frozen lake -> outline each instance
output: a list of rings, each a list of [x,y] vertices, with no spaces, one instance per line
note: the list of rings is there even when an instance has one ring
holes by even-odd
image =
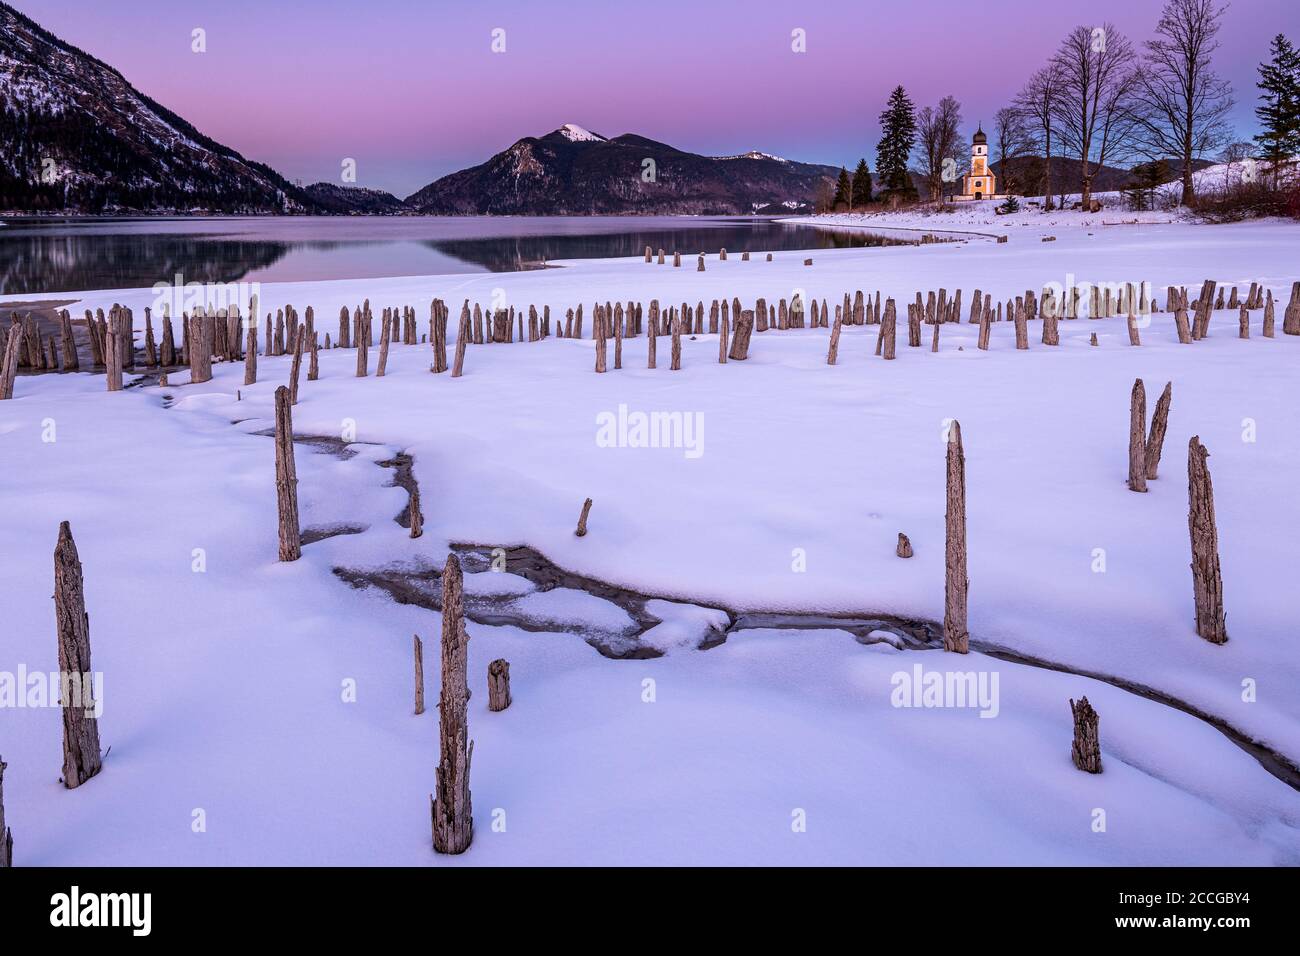
[[[891,245],[916,241],[906,234],[886,235],[780,222],[767,218],[636,217],[250,217],[246,218],[198,218],[6,219],[0,230],[0,294],[48,293],[72,290],[149,287],[182,274],[185,282],[289,282],[328,279],[360,279],[457,273],[504,272],[538,268],[550,260],[639,256],[646,246],[690,254],[728,249],[739,253]]]

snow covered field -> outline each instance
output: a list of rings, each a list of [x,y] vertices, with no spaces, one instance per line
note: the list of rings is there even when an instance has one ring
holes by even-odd
[[[423,330],[435,295],[457,315],[462,301],[564,309],[601,301],[788,300],[797,289],[835,306],[846,291],[882,292],[903,306],[920,290],[982,290],[1002,300],[1049,283],[1151,281],[1163,301],[1166,284],[1263,282],[1278,300],[1278,337],[1238,339],[1236,314],[1216,311],[1207,340],[1179,346],[1169,313],[1157,313],[1131,348],[1123,319],[1062,321],[1060,347],[1015,351],[1011,323],[995,324],[989,352],[975,349],[976,325],[943,325],[939,354],[900,343],[897,362],[874,357],[875,327],[845,327],[836,367],[826,366],[826,329],[755,333],[748,362],[718,365],[715,335],[684,342],[683,370],[646,369],[646,337],[624,341],[623,370],[594,375],[591,339],[470,347],[463,378],[429,374],[430,347],[393,346],[386,377],[355,379],[353,351],[320,352],[321,380],[303,383],[293,422],[299,435],[356,436],[349,458],[297,448],[303,528],[365,527],[305,546],[300,562],[277,563],[270,416],[290,359],[261,357],[258,384],[243,388],[243,366],[215,364],[213,382],[104,392],[103,375],[24,376],[0,411],[0,566],[5,610],[0,673],[56,669],[50,562],[59,520],[70,520],[84,564],[95,668],[104,672],[104,772],[74,792],[58,784],[60,716],[55,707],[0,709],[6,809],[18,864],[982,863],[1300,864],[1300,795],[1204,720],[1101,681],[987,657],[860,643],[844,630],[739,630],[708,651],[688,610],[658,637],[665,656],[641,661],[602,658],[582,634],[617,624],[618,607],[576,594],[534,595],[526,581],[486,573],[466,586],[518,589],[523,608],[544,605],[554,631],[469,625],[475,843],[461,859],[431,852],[428,802],[437,756],[437,710],[412,716],[411,633],[424,635],[429,700],[436,703],[438,614],[341,581],[332,568],[441,567],[450,542],[531,545],[565,568],[667,598],[724,608],[943,617],[944,420],[960,419],[966,449],[971,641],[1154,689],[1224,721],[1294,763],[1300,762],[1300,597],[1290,583],[1297,565],[1300,337],[1282,336],[1282,309],[1300,270],[1300,225],[1102,224],[1111,214],[999,217],[972,207],[950,217],[873,217],[868,226],[1004,232],[1011,240],[813,252],[708,262],[698,274],[692,249],[679,270],[634,260],[584,260],[537,272],[262,286],[262,309],[314,306],[322,336],[344,305],[415,306]],[[1230,643],[1214,647],[1195,636],[1188,558],[1186,446],[1194,434],[1211,450]],[[1171,381],[1174,399],[1160,477],[1143,496],[1125,489],[1129,390],[1138,376],[1153,399]],[[915,669],[972,672],[997,691],[993,707],[894,707],[895,686]],[[597,416],[682,411],[700,427],[690,448],[603,447]],[[1070,699],[1086,694],[1098,711],[1105,773],[1084,775],[1070,764]],[[413,541],[393,520],[407,500],[381,461],[409,452],[424,497],[425,535]],[[497,656],[511,660],[514,705],[488,713],[485,668]],[[153,292],[85,292],[71,309],[131,305],[140,324]],[[595,499],[587,537],[572,534],[583,498]],[[911,536],[915,558],[894,557],[897,532]]]

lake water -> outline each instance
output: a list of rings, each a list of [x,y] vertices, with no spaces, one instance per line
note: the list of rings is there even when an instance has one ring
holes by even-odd
[[[779,222],[766,218],[625,217],[254,217],[246,218],[68,219],[6,219],[0,229],[0,295],[146,287],[182,276],[184,282],[262,282],[369,278],[541,268],[554,260],[641,255],[647,245],[689,255],[726,248],[731,253],[892,245],[916,242],[909,234],[880,235]]]

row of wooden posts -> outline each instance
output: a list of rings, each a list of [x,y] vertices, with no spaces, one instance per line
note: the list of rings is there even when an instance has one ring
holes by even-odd
[[[875,354],[889,361],[897,357],[895,300],[858,291],[835,306],[833,323],[827,300],[803,302],[799,295],[772,305],[760,297],[752,310],[743,309],[739,298],[713,300],[706,317],[703,301],[662,310],[657,299],[649,303],[647,326],[640,302],[597,303],[591,336],[596,342],[596,371],[604,372],[609,368],[608,341],[614,340],[613,369],[622,369],[622,341],[649,332],[648,367],[657,367],[657,340],[662,334],[673,337],[671,369],[681,369],[681,336],[718,334],[720,363],[746,360],[752,333],[810,327],[831,329],[827,363],[836,364],[842,325],[879,325]],[[151,311],[146,309],[142,360],[146,368],[170,368],[188,363],[193,383],[210,381],[213,361],[245,361],[245,386],[257,382],[258,324],[244,321],[237,306],[222,310],[198,310],[181,316],[182,339],[177,346],[169,313],[163,309],[161,344],[155,340]],[[993,322],[1013,321],[1017,350],[1029,349],[1028,322],[1042,320],[1041,344],[1059,346],[1059,321],[1081,318],[1082,291],[1076,286],[1067,297],[1045,287],[1041,298],[1031,290],[1002,303],[975,289],[968,322],[980,325],[976,348],[988,350]],[[1166,311],[1172,312],[1179,341],[1186,344],[1206,337],[1213,310],[1237,310],[1239,338],[1250,337],[1250,311],[1263,309],[1262,335],[1275,336],[1275,306],[1271,291],[1254,282],[1242,301],[1234,285],[1228,293],[1213,280],[1206,280],[1194,302],[1185,287],[1170,286],[1166,293]],[[69,312],[62,309],[58,342],[52,334],[43,347],[33,316],[13,317],[0,345],[0,399],[12,398],[17,369],[74,371],[80,366]],[[451,376],[461,377],[468,344],[543,340],[552,334],[550,307],[529,306],[527,319],[513,308],[486,311],[466,300],[461,310]],[[305,353],[309,362],[308,381],[318,378],[319,335],[310,305],[302,316],[291,305],[265,315],[263,356],[293,355],[291,394],[296,403],[300,367]],[[93,365],[105,368],[108,391],[123,388],[122,371],[136,368],[132,310],[115,304],[108,314],[85,312]],[[448,307],[437,298],[431,303],[428,335],[419,335],[413,307],[383,309],[376,376],[385,375],[390,343],[432,342],[434,373],[448,371]],[[1113,287],[1092,286],[1087,315],[1095,319],[1126,313],[1130,345],[1141,345],[1139,316],[1161,311],[1147,283],[1127,283]],[[941,325],[962,320],[962,293],[938,289],[907,303],[908,347],[921,347],[923,325],[932,325],[931,351],[938,351]],[[336,341],[326,332],[323,348],[356,348],[356,375],[369,375],[369,349],[375,345],[374,317],[368,301],[352,310],[341,307]],[[556,338],[583,338],[583,307],[581,303],[554,326]],[[1283,323],[1285,334],[1300,335],[1300,281],[1293,284]],[[258,314],[255,295],[249,313]]]

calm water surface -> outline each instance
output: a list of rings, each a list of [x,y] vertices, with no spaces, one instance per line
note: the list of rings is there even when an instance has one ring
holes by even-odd
[[[248,218],[68,219],[7,219],[0,227],[0,295],[146,287],[182,276],[185,282],[263,282],[370,278],[539,268],[554,260],[641,255],[647,245],[692,256],[700,252],[716,253],[721,247],[738,253],[905,244],[916,241],[905,232],[889,236],[787,223],[761,218],[631,217],[256,217]]]

